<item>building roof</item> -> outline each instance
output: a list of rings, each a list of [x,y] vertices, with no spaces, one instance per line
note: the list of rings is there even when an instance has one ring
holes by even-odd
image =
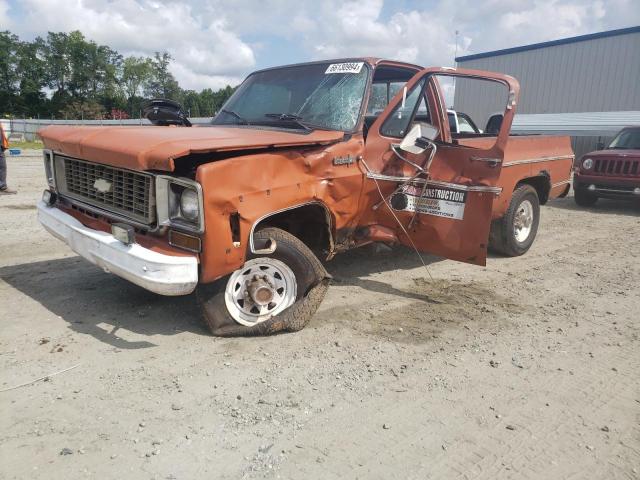
[[[640,111],[613,111],[611,112],[590,112],[568,113],[536,114],[516,114],[513,121],[511,132],[515,134],[523,134],[527,135],[536,134],[582,136],[614,136],[622,129],[631,126],[640,125]]]
[[[568,44],[608,37],[640,32],[640,25],[632,27],[584,35],[545,42],[522,46],[498,50],[482,53],[458,57],[455,58],[456,62],[461,62],[490,57],[492,57],[533,50],[555,46]]]

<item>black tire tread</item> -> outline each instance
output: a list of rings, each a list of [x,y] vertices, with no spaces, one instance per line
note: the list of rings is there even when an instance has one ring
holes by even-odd
[[[269,227],[257,231],[254,235],[254,242],[257,248],[262,248],[270,238],[276,240],[276,252],[279,245],[287,245],[290,249],[299,252],[298,259],[303,261],[309,274],[309,284],[305,291],[299,291],[295,303],[278,315],[270,319],[250,327],[239,324],[233,320],[228,313],[224,300],[224,290],[228,276],[219,280],[210,286],[204,286],[198,290],[198,297],[202,307],[204,320],[213,335],[223,337],[268,335],[283,331],[292,332],[302,330],[312,318],[325,296],[329,286],[330,276],[320,261],[313,253],[300,239],[285,231],[277,228]],[[256,258],[260,256],[253,255],[248,258]]]
[[[583,188],[579,187],[580,188],[574,188],[574,200],[576,204],[582,207],[590,207],[596,204],[598,197],[594,195],[590,194]]]
[[[502,217],[492,222],[489,239],[489,248],[495,252],[506,256],[513,257],[523,255],[530,247],[537,233],[539,218],[539,201],[536,189],[527,184],[521,184],[513,192],[508,209]],[[513,238],[511,220],[522,198],[532,193],[537,200],[538,218],[534,219],[535,227],[531,233],[532,239],[529,245],[524,250],[518,245]]]

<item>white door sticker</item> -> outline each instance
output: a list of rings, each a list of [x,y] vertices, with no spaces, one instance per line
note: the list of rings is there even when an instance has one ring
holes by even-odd
[[[459,220],[463,219],[467,195],[467,191],[454,189],[438,187],[433,188],[428,186],[421,197],[423,185],[409,185],[404,187],[401,191],[394,194],[391,199],[391,204],[394,209],[398,210],[407,211]]]
[[[326,70],[324,74],[345,73],[360,73],[363,66],[364,62],[350,62],[348,63],[344,63],[330,64]]]

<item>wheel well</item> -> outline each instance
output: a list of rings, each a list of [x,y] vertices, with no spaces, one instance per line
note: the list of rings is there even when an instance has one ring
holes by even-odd
[[[518,182],[514,190],[520,186],[524,184],[531,185],[536,191],[539,198],[540,204],[544,205],[547,201],[549,197],[549,193],[551,188],[550,176],[545,170],[536,176],[523,179]]]
[[[254,226],[253,231],[257,231],[266,227],[274,227],[279,228],[297,237],[320,258],[329,256],[333,249],[333,239],[331,227],[331,217],[329,212],[325,206],[319,203],[315,203],[300,206],[271,214],[259,220]]]

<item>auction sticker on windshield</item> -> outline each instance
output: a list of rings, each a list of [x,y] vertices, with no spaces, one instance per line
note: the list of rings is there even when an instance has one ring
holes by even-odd
[[[407,185],[392,196],[391,201],[392,207],[397,210],[415,212],[458,220],[463,219],[467,195],[467,191],[448,188],[444,188],[440,187],[434,188],[427,186],[423,195],[423,185]]]
[[[330,64],[326,70],[324,74],[343,73],[360,73],[363,66],[364,62],[347,62],[349,63],[344,63]]]

